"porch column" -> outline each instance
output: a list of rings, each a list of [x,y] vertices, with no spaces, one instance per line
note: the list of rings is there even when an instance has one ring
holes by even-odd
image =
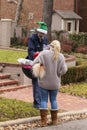
[[[63,22],[65,22],[62,18],[61,23],[61,30],[64,30],[65,28],[65,23]]]
[[[76,33],[79,33],[79,20],[77,20],[76,23]]]
[[[1,19],[1,41],[0,46],[3,47],[10,47],[10,43],[11,33],[11,28],[12,20],[10,19]]]

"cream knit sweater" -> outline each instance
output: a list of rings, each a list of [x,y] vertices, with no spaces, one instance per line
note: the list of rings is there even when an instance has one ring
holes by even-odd
[[[39,62],[39,63],[44,65],[45,71],[45,76],[43,78],[39,79],[38,80],[40,87],[50,90],[55,90],[59,88],[61,84],[61,76],[67,72],[67,64],[66,66],[64,55],[61,53],[60,52],[58,58],[55,62],[55,60],[53,60],[53,53],[54,53],[52,49],[48,50],[45,50],[41,52],[38,56],[38,57],[35,58],[34,63],[34,64]]]

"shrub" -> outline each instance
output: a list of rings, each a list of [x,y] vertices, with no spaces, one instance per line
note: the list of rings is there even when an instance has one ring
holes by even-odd
[[[87,45],[87,33],[84,33],[82,32],[78,34],[75,33],[71,34],[68,35],[70,40],[73,41],[77,42],[77,44],[82,45]]]
[[[80,53],[85,53],[86,55],[87,51],[87,33],[85,33],[81,32],[77,34],[78,33],[69,33],[63,30],[59,30],[61,31],[54,31],[55,34],[57,38],[62,44],[62,50],[65,52],[71,52],[69,51]]]
[[[71,67],[69,68],[66,74],[62,76],[62,84],[67,84],[75,82],[83,81],[87,79],[87,66],[85,65],[78,65],[80,66]]]
[[[21,38],[19,37],[14,37],[12,38],[11,39],[11,46],[19,46],[17,45],[24,46],[28,46],[28,38],[26,37]]]
[[[72,46],[67,44],[61,44],[61,47],[64,52],[71,52],[72,50]]]

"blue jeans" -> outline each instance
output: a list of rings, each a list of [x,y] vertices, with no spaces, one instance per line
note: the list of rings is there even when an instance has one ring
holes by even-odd
[[[58,110],[58,106],[56,98],[58,93],[58,90],[48,90],[40,87],[41,95],[41,103],[40,108],[45,109],[49,108],[48,107],[48,97],[49,97],[51,105],[51,109],[55,109]]]
[[[38,84],[38,79],[37,78],[33,78],[32,80],[33,90],[33,98],[34,100],[33,105],[35,108],[39,108],[40,106],[41,99],[40,88]]]

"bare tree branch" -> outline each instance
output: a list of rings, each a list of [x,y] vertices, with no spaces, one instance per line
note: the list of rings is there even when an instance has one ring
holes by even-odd
[[[16,4],[19,3],[15,0],[6,0],[10,3],[14,3]]]
[[[17,6],[16,11],[15,20],[16,24],[18,24],[20,17],[21,12],[23,3],[24,0],[19,0]]]
[[[22,5],[24,0],[18,0],[18,2],[15,0],[6,0],[10,3],[14,3],[17,4],[16,12],[15,16],[15,20],[16,24],[17,25],[19,21],[22,8]]]

